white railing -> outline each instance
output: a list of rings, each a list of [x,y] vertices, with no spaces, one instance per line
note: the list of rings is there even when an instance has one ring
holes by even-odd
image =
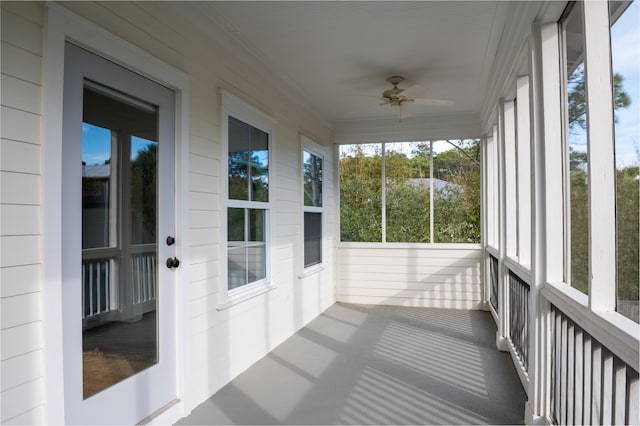
[[[529,332],[529,298],[530,288],[529,284],[509,268],[508,272],[509,290],[509,336],[517,357],[519,358],[522,363],[524,370],[528,370]]]
[[[551,342],[552,346],[551,363],[551,404],[550,409],[551,421],[555,424],[638,424],[640,420],[638,406],[640,399],[640,383],[637,364],[631,365],[625,362],[554,305],[551,303]]]
[[[119,311],[126,305],[142,306],[141,314],[154,309],[157,289],[157,269],[156,250],[154,244],[132,246],[131,263],[129,282],[130,284],[124,294],[122,289],[116,283],[120,281],[119,277],[117,257],[112,255],[99,257],[93,256],[82,261],[82,299],[83,303],[82,314],[83,320],[97,319],[112,312]]]

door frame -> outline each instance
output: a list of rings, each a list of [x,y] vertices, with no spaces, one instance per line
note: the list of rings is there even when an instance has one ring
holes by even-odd
[[[175,212],[176,254],[183,266],[175,270],[176,300],[176,399],[160,412],[148,413],[152,422],[173,423],[193,408],[188,395],[189,323],[187,300],[189,230],[188,226],[189,80],[188,75],[91,22],[54,3],[48,3],[44,44],[43,96],[42,219],[43,299],[43,327],[45,380],[44,391],[46,422],[52,424],[66,424],[64,384],[65,374],[62,367],[64,358],[63,329],[62,269],[63,258],[62,241],[62,145],[64,58],[65,42],[69,41],[175,91]]]

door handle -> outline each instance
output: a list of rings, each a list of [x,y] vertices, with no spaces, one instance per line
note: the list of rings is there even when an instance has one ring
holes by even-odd
[[[180,260],[175,257],[173,258],[167,258],[166,263],[167,267],[171,269],[172,268],[177,268],[180,264]]]

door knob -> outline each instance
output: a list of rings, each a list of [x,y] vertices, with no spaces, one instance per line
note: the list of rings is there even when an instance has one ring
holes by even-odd
[[[166,240],[166,244],[169,246],[175,244],[175,238],[171,236],[167,236]]]
[[[172,258],[167,258],[166,264],[168,268],[176,268],[179,266],[180,262],[176,257]]]

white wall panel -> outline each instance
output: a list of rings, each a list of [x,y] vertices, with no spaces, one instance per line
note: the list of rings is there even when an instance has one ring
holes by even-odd
[[[416,248],[390,247],[386,245],[362,247],[345,244],[338,249],[338,282],[337,299],[344,302],[441,307],[468,309],[481,309],[483,296],[480,262],[482,255],[481,249],[459,248]]]
[[[40,115],[18,110],[4,106],[0,108],[0,118],[2,122],[2,126],[0,126],[0,134],[3,139],[39,144],[40,142],[40,129],[41,119]]]
[[[29,323],[2,330],[0,336],[2,340],[1,357],[2,361],[35,351],[42,348],[43,339],[42,332],[42,327],[38,321]]]

